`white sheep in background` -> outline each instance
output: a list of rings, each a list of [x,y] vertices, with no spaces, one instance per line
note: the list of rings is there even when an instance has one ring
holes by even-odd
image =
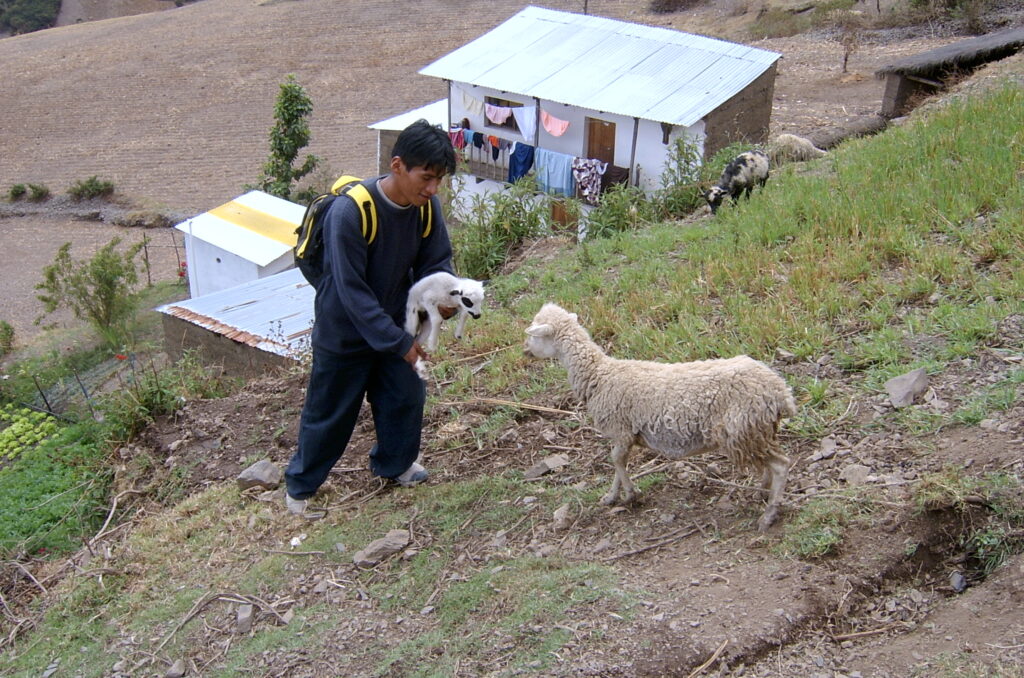
[[[437,272],[419,280],[410,288],[406,306],[405,331],[412,335],[429,352],[436,351],[440,326],[443,319],[438,308],[457,308],[458,319],[455,334],[456,338],[462,339],[467,316],[471,316],[475,319],[480,317],[484,299],[484,282],[466,278],[460,278],[446,272]],[[418,360],[415,367],[420,376],[425,378],[426,370],[422,360]]]
[[[759,150],[752,150],[740,154],[728,163],[717,185],[705,192],[704,197],[711,209],[712,214],[716,213],[726,195],[730,196],[735,203],[743,193],[749,198],[750,194],[755,186],[763,187],[769,178],[769,159],[766,153]]]
[[[768,490],[768,504],[757,526],[764,532],[776,519],[788,473],[789,459],[783,454],[776,435],[781,420],[796,413],[795,401],[786,382],[766,365],[747,356],[682,363],[621,360],[607,356],[592,340],[575,315],[550,302],[537,313],[526,333],[525,352],[533,357],[558,359],[567,369],[571,387],[586,406],[597,428],[612,441],[611,460],[616,473],[610,490],[601,500],[606,505],[618,502],[621,488],[627,503],[637,494],[626,469],[632,446],[644,445],[674,460],[714,450],[725,453],[737,467],[762,471],[762,489]]]
[[[808,139],[784,132],[768,142],[768,154],[773,166],[777,166],[786,162],[800,162],[822,157],[828,153],[817,147]]]

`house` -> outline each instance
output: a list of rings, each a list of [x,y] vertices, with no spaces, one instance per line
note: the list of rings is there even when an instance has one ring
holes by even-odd
[[[618,179],[651,192],[659,188],[671,147],[679,137],[687,137],[705,158],[734,141],[764,142],[768,135],[778,53],[668,29],[529,6],[489,32],[421,69],[420,73],[447,81],[449,118],[457,148],[461,144],[471,174],[496,183],[517,177],[527,154],[533,153],[533,170],[544,191],[574,195],[576,186],[564,180],[566,165],[578,158],[604,162]]]
[[[292,250],[296,242],[296,230],[306,209],[302,206],[260,191],[251,191],[224,204],[176,225],[175,228],[185,234],[186,261],[190,293],[193,298],[203,296],[272,275],[294,266]]]
[[[313,321],[315,289],[307,282],[298,269],[294,268],[198,297],[166,304],[156,309],[162,316],[165,346],[168,355],[177,360],[185,350],[200,349],[206,361],[218,363],[230,373],[252,376],[264,373],[268,367],[291,365],[308,352]]]
[[[400,132],[417,120],[423,119],[436,126],[446,130],[449,124],[448,113],[448,101],[443,99],[416,109],[370,124],[369,128],[377,131],[377,167],[378,174],[384,174],[390,171],[391,152]]]

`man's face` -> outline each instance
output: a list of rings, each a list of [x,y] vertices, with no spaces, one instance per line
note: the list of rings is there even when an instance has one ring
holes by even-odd
[[[399,204],[410,204],[418,207],[426,204],[438,191],[444,173],[432,168],[424,167],[408,168],[400,158],[394,157],[391,166],[394,185],[399,195]]]

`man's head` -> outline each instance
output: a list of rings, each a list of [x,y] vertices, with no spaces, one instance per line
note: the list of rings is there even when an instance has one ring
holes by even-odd
[[[401,132],[392,150],[391,174],[400,204],[412,204],[418,206],[426,204],[437,191],[441,180],[444,176],[455,172],[455,152],[447,133],[424,120],[420,120],[413,123]]]

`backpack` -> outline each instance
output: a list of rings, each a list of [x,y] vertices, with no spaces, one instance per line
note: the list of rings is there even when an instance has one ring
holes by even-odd
[[[361,231],[368,245],[372,245],[376,238],[378,223],[377,214],[372,195],[359,178],[344,174],[336,180],[329,193],[318,195],[309,202],[299,225],[295,232],[297,239],[293,252],[295,264],[308,282],[316,289],[323,276],[324,268],[323,220],[329,208],[337,197],[345,195],[352,199],[360,208],[361,220]],[[428,201],[424,206],[420,207],[420,218],[423,229],[422,237],[426,238],[431,233],[433,220],[432,203]]]

